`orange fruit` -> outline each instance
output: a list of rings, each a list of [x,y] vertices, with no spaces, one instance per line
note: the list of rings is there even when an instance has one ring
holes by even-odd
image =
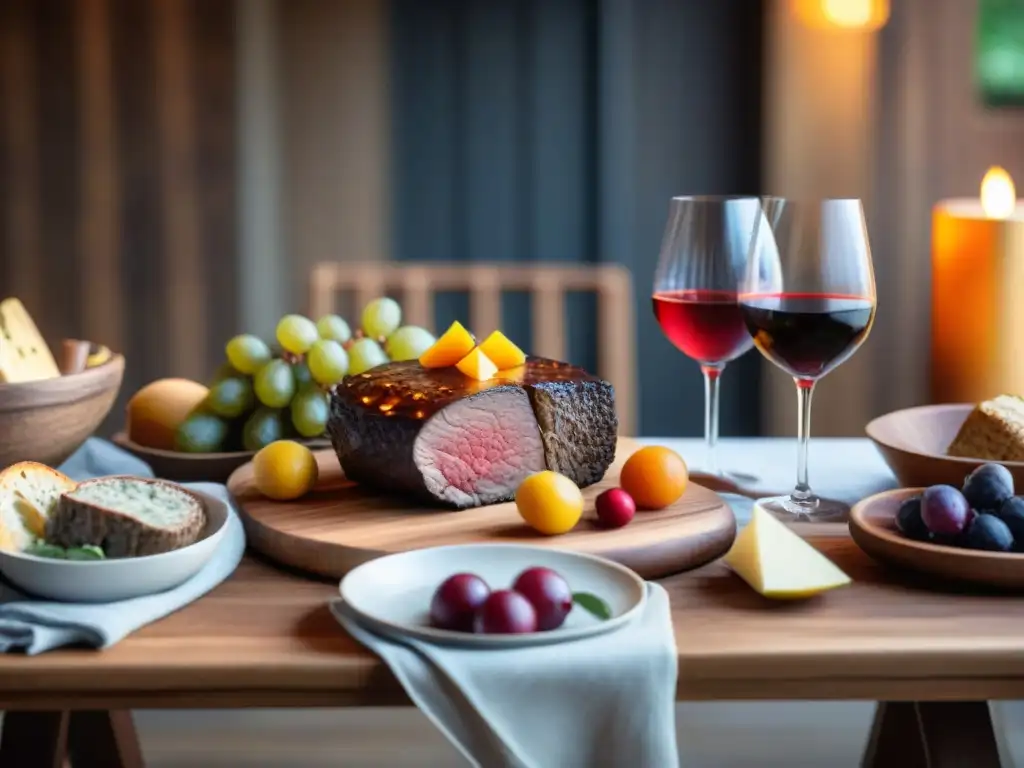
[[[253,473],[255,486],[260,493],[271,499],[281,501],[299,498],[311,490],[318,479],[318,466],[315,458],[310,449],[303,445],[291,440],[279,440],[269,444],[256,453],[253,459]]]
[[[166,450],[174,450],[177,429],[197,407],[205,400],[209,393],[208,388],[200,383],[178,378],[156,380],[137,391],[127,403],[127,434],[129,439],[141,446]]]
[[[526,523],[537,531],[547,535],[558,535],[570,531],[578,522],[582,514],[584,503],[583,495],[574,482],[565,476],[549,470],[545,470],[531,475],[522,482],[516,492],[515,501],[518,511]]]
[[[675,452],[663,446],[647,446],[635,452],[626,462],[621,470],[620,485],[634,500],[638,508],[653,510],[662,509],[679,499],[685,491],[688,481],[688,469],[684,460]]]

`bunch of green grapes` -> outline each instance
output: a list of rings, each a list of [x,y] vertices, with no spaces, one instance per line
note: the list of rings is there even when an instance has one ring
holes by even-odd
[[[355,375],[391,361],[416,359],[436,341],[430,332],[415,326],[401,326],[401,308],[392,298],[378,298],[368,304],[361,314],[361,326],[354,334],[345,320],[335,314],[322,317],[316,322],[296,313],[283,317],[276,326],[277,351],[254,334],[240,334],[226,344],[226,361],[214,376],[205,402],[179,428],[178,445],[191,452],[242,450],[255,451],[276,440],[288,438],[313,439],[324,435],[330,410],[330,390],[347,375]]]

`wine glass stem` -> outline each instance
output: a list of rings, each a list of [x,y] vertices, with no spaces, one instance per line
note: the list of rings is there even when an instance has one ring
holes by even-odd
[[[798,446],[797,477],[796,485],[791,495],[791,499],[797,503],[814,504],[816,500],[809,484],[808,461],[811,418],[811,408],[812,398],[815,382],[811,380],[795,379],[798,401],[798,432],[797,436]]]
[[[719,426],[719,379],[724,368],[724,364],[706,364],[701,366],[705,387],[705,423],[704,427],[706,451],[704,471],[709,474],[716,475],[720,474],[717,458],[717,446]]]

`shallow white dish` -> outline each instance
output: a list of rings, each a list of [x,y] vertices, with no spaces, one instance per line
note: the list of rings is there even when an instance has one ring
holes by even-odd
[[[646,599],[645,581],[628,568],[600,557],[563,550],[508,544],[467,544],[420,549],[375,559],[352,570],[340,582],[341,600],[331,605],[336,616],[346,606],[361,621],[380,633],[468,647],[520,647],[573,640],[613,630],[632,619],[642,608]],[[429,605],[435,589],[452,574],[463,572],[475,573],[486,581],[492,590],[509,588],[520,572],[534,566],[552,568],[567,580],[573,592],[589,592],[601,598],[610,608],[612,617],[607,620],[598,619],[578,605],[574,606],[563,625],[555,630],[528,634],[480,635],[437,629],[429,625]]]
[[[151,556],[89,561],[73,561],[40,557],[20,553],[0,552],[0,573],[19,589],[32,595],[57,601],[90,603],[111,602],[162,592],[180,585],[193,576],[209,561],[226,532],[230,511],[223,501],[203,493],[188,489],[203,501],[207,517],[207,525],[198,542],[180,549]]]

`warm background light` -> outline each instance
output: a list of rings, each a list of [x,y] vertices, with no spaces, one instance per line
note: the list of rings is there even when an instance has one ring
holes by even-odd
[[[822,29],[845,29],[876,30],[882,27],[888,21],[890,10],[889,0],[792,0],[791,4],[795,15],[803,23],[811,27]]]
[[[1006,170],[998,166],[992,166],[983,178],[980,195],[982,207],[986,216],[999,219],[1005,219],[1015,211],[1016,205],[1016,194],[1013,180]]]

